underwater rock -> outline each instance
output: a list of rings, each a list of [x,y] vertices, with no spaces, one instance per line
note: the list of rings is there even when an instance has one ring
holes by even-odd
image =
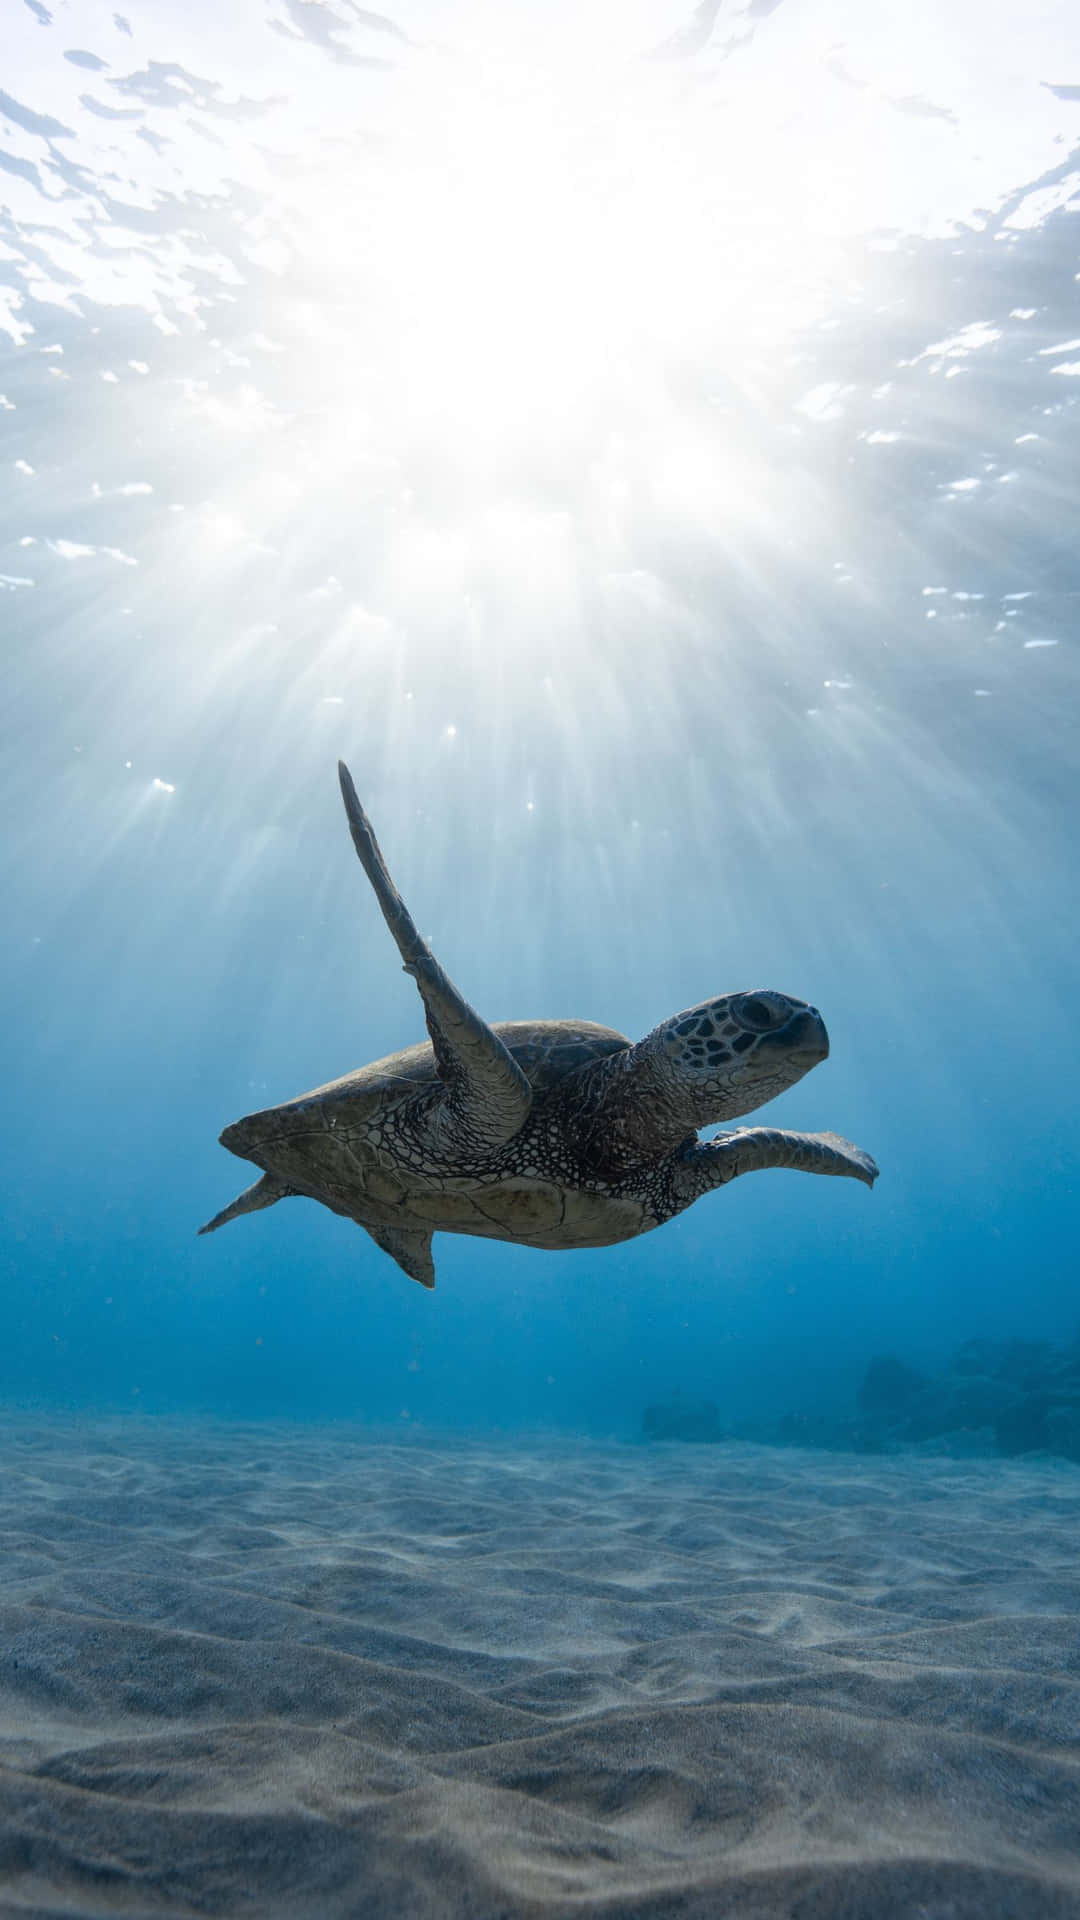
[[[980,1376],[967,1376],[957,1380],[947,1375],[937,1380],[929,1381],[923,1394],[906,1409],[906,1417],[897,1424],[898,1437],[919,1443],[940,1434],[955,1434],[995,1427],[999,1418],[1012,1407],[1018,1397],[1017,1390],[1007,1383]]]
[[[877,1445],[921,1445],[937,1441],[953,1452],[984,1449],[987,1434],[992,1434],[995,1450],[1007,1455],[1052,1448],[1068,1451],[1073,1445],[1072,1404],[1080,1414],[1080,1384],[1070,1393],[1072,1359],[1068,1349],[1056,1349],[1047,1342],[968,1340],[951,1358],[945,1371],[936,1377],[922,1376],[891,1355],[871,1360],[858,1395],[859,1412],[875,1431]],[[1051,1411],[1061,1415],[1048,1426]]]
[[[1033,1451],[1053,1452],[1080,1462],[1080,1396],[1066,1397],[1063,1393],[1030,1394],[1002,1414],[995,1424],[995,1436],[1000,1453],[1013,1456]]]
[[[974,1338],[957,1349],[939,1375],[925,1374],[892,1353],[872,1357],[856,1393],[856,1414],[790,1411],[777,1421],[742,1421],[723,1426],[712,1402],[677,1399],[647,1407],[643,1419],[643,1438],[702,1441],[738,1440],[874,1454],[919,1450],[965,1456],[1018,1456],[1039,1451],[1080,1464],[1080,1340],[1060,1347],[1047,1342]]]
[[[977,1374],[1003,1382],[1023,1391],[1036,1391],[1051,1378],[1074,1377],[1080,1387],[1080,1348],[1075,1344],[1069,1347],[1055,1347],[1052,1343],[1029,1341],[1015,1338],[1007,1340],[974,1339],[964,1343],[951,1358],[950,1371],[955,1374]]]
[[[1060,1403],[1048,1409],[1044,1417],[1045,1444],[1048,1451],[1080,1464],[1080,1403],[1073,1402],[1068,1404]]]

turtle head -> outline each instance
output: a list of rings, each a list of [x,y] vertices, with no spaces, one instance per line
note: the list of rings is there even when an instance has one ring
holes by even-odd
[[[640,1046],[663,1105],[679,1111],[689,1129],[722,1121],[753,1111],[775,1098],[828,1056],[829,1044],[825,1026],[816,1008],[774,990],[751,990],[706,1001],[663,1022]]]

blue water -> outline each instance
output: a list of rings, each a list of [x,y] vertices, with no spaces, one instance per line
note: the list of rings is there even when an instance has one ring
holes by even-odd
[[[0,117],[0,538],[3,822],[0,1395],[9,1404],[316,1417],[633,1436],[646,1403],[674,1392],[711,1397],[732,1419],[847,1406],[873,1353],[932,1367],[966,1337],[1070,1339],[1077,1330],[1076,949],[1080,33],[1069,6],[1005,7],[989,35],[960,7],[947,45],[920,18],[877,29],[836,4],[809,26],[784,4],[686,16],[663,5],[507,24],[483,9],[407,5],[386,18],[321,5],[65,12],[9,5]],[[224,1124],[422,1037],[421,1014],[351,851],[334,775],[346,757],[402,892],[445,967],[487,1018],[581,1017],[639,1036],[678,1008],[734,988],[773,986],[822,1007],[833,1054],[762,1118],[853,1138],[879,1160],[878,1186],[761,1174],[714,1194],[653,1235],[614,1249],[554,1255],[442,1235],[434,1295],[409,1282],[358,1229],[301,1200],[195,1238],[248,1174],[215,1143]]]

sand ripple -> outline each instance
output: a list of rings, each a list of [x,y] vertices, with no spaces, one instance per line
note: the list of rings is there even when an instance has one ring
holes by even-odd
[[[134,1419],[88,1425],[10,1417],[0,1429],[0,1916],[250,1915],[261,1920],[554,1920],[584,1914],[639,1920],[1080,1920],[1080,1471],[1035,1463],[868,1460],[757,1449],[406,1441],[335,1428],[221,1427]]]

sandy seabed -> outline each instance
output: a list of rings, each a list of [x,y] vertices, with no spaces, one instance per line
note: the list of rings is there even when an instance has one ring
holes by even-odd
[[[8,1416],[0,1422],[0,1910],[4,1916],[393,1916],[393,1920],[509,1920],[588,1915],[664,1920],[990,1920],[1080,1916],[1080,1469],[1041,1464],[859,1458],[797,1451],[384,1435],[362,1429]]]

